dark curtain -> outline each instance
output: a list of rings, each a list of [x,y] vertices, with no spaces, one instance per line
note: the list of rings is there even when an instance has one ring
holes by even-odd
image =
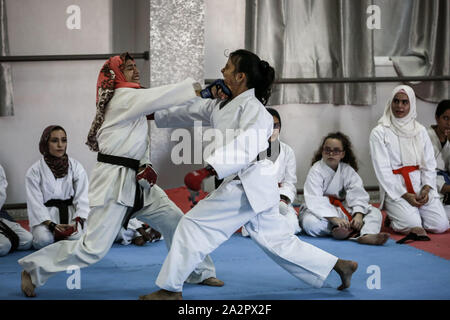
[[[376,41],[380,47],[375,51],[377,55],[390,56],[398,76],[439,76],[450,75],[450,0],[415,0],[399,1],[375,0],[375,4],[379,5],[382,13],[383,25],[382,33],[377,31]],[[423,100],[436,103],[442,100],[450,98],[450,81],[425,81],[418,83],[409,83],[413,88],[417,96]]]
[[[272,65],[275,69],[277,78],[324,78],[369,77],[375,76],[375,69],[373,59],[373,30],[367,27],[367,8],[373,1],[364,0],[247,0],[247,15],[246,46]],[[274,104],[303,103],[325,103],[355,105],[373,105],[376,101],[375,83],[357,83],[355,84],[285,84],[276,86],[269,103]]]

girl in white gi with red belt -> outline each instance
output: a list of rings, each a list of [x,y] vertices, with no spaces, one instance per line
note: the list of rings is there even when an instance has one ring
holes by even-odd
[[[448,218],[450,221],[450,140],[449,142],[450,134],[450,100],[442,100],[437,106],[435,113],[436,126],[435,124],[426,129],[428,133],[433,146],[436,163],[436,168],[437,176],[436,181],[439,194]]]
[[[337,271],[343,280],[339,289],[348,288],[351,276],[357,267],[357,263],[340,259],[320,249],[302,241],[290,232],[286,221],[279,213],[279,192],[273,162],[267,159],[257,160],[258,154],[268,149],[268,142],[273,130],[273,118],[265,109],[264,105],[269,97],[271,86],[274,80],[274,69],[266,62],[260,60],[258,56],[246,50],[239,50],[232,53],[222,71],[225,85],[232,91],[228,100],[194,98],[179,106],[156,112],[154,117],[158,127],[192,127],[195,121],[201,121],[204,125],[213,127],[217,133],[211,154],[204,159],[208,166],[185,176],[185,182],[190,189],[197,188],[202,179],[214,174],[224,180],[219,187],[202,200],[182,218],[175,233],[171,248],[156,281],[161,290],[139,297],[143,299],[181,299],[184,280],[205,256],[213,251],[244,224],[251,238],[277,263],[297,278],[305,281],[313,286],[320,287],[333,269]],[[227,141],[226,136],[230,136],[234,131],[234,138]]]
[[[88,190],[88,178],[82,165],[75,159],[67,155],[67,134],[61,126],[52,125],[44,129],[39,144],[39,149],[43,157],[31,166],[26,173],[25,180],[28,219],[33,237],[33,245],[34,249],[40,249],[60,239],[75,240],[81,237],[86,227],[86,221],[89,213]]]
[[[297,181],[296,170],[296,159],[293,149],[288,145],[280,140],[281,122],[281,118],[278,112],[272,108],[265,109],[273,116],[274,126],[273,133],[270,139],[270,156],[267,158],[274,162],[274,163],[280,196],[279,208],[280,214],[288,221],[290,232],[297,234],[301,232],[297,211],[293,208],[293,203],[297,194],[297,190],[295,185]],[[244,226],[241,231],[242,235],[248,237],[249,235]]]
[[[370,135],[370,151],[373,165],[380,187],[381,204],[380,208],[384,207],[390,220],[390,226],[397,232],[406,234],[410,233],[412,240],[429,240],[425,230],[434,233],[443,233],[449,228],[449,223],[436,188],[436,164],[432,144],[425,127],[415,120],[417,115],[416,110],[416,98],[412,87],[402,85],[394,88],[388,101],[383,115]]]
[[[133,58],[127,53],[109,59],[100,71],[97,84],[97,113],[88,136],[88,146],[94,151],[99,151],[97,164],[92,173],[89,189],[89,199],[91,210],[89,215],[87,231],[78,241],[59,241],[19,260],[19,264],[23,267],[21,288],[24,294],[29,297],[35,296],[35,286],[41,286],[54,274],[65,270],[72,265],[83,267],[96,263],[106,255],[113,243],[122,225],[128,226],[128,220],[135,216],[160,232],[164,237],[167,247],[170,247],[172,236],[183,213],[167,196],[165,192],[155,184],[156,176],[150,165],[149,158],[149,141],[146,114],[180,103],[195,96],[194,81],[189,79],[177,84],[142,90],[139,83],[139,73]],[[221,281],[215,278],[215,270],[211,259],[207,256],[190,275],[188,282],[217,286],[224,285]],[[137,175],[137,171],[142,169],[143,173]],[[147,188],[141,190],[141,184]]]
[[[363,244],[382,245],[389,239],[388,233],[380,233],[382,218],[381,211],[369,204],[369,194],[364,190],[363,182],[357,173],[358,167],[351,145],[350,139],[340,132],[328,134],[323,140],[313,159],[311,168],[308,173],[304,186],[304,192],[305,204],[300,211],[300,219],[302,228],[308,235],[316,237],[329,236],[342,240],[349,238],[354,239]]]

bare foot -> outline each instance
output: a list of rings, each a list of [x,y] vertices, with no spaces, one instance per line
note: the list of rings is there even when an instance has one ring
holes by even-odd
[[[198,284],[210,286],[221,287],[224,285],[224,282],[219,279],[218,279],[214,277],[209,277],[211,278],[207,278]]]
[[[29,273],[24,270],[23,270],[21,274],[21,289],[25,296],[30,297],[35,297],[36,295],[34,291],[35,287],[33,284],[30,276]]]
[[[344,260],[338,259],[337,263],[336,264],[333,269],[338,273],[342,281],[342,283],[338,288],[338,290],[342,290],[347,288],[350,287],[351,279],[352,275],[356,270],[358,266],[358,263],[354,261],[348,260]]]
[[[357,239],[358,243],[362,244],[375,245],[382,245],[387,242],[387,241],[389,238],[389,234],[387,233],[381,232],[383,233],[373,234],[367,234],[363,236],[362,236]]]
[[[159,290],[149,294],[140,296],[138,300],[182,300],[182,292],[174,292],[163,289]]]

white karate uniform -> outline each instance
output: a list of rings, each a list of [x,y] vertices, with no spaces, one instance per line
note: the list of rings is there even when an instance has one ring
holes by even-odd
[[[19,238],[19,244],[17,250],[27,250],[31,247],[32,243],[32,234],[20,226],[20,224],[8,220],[0,217],[0,221],[1,221],[9,227],[12,231],[16,233]],[[2,208],[6,200],[6,189],[8,184],[4,170],[0,164],[0,209]],[[8,238],[0,232],[0,256],[3,256],[9,253],[12,244]]]
[[[78,241],[59,241],[19,260],[19,264],[29,273],[35,286],[41,286],[54,274],[65,270],[72,265],[85,267],[97,262],[105,256],[114,242],[121,227],[128,208],[133,206],[136,186],[136,172],[130,168],[106,163],[97,162],[90,179],[89,200],[91,207],[87,231]],[[187,79],[181,83],[148,89],[140,89],[122,88],[116,89],[113,97],[107,105],[104,122],[97,134],[100,153],[136,159],[140,159],[141,165],[149,163],[149,149],[148,124],[145,116],[163,108],[180,103],[195,96],[192,79]],[[183,213],[168,197],[162,189],[155,185],[149,190],[143,190],[144,207],[133,215],[157,230],[163,235],[169,249],[173,234]],[[198,265],[187,281],[197,283],[215,275],[215,268],[209,256]]]
[[[334,217],[341,218],[349,220],[346,214],[338,207],[331,204],[328,196],[332,196],[340,200],[347,211],[352,216],[358,212],[363,214],[363,225],[360,231],[360,236],[368,234],[376,234],[380,232],[382,220],[382,215],[380,210],[370,205],[369,202],[370,197],[364,188],[362,180],[358,174],[351,166],[346,163],[340,162],[336,171],[330,168],[322,159],[314,163],[309,171],[304,186],[304,190],[305,206],[301,207],[300,216],[301,226],[307,234],[315,237],[326,236],[330,236],[332,229],[332,224],[325,218]]]
[[[175,233],[171,248],[156,281],[158,287],[175,292],[181,292],[184,280],[202,259],[230,237],[243,224],[253,240],[277,263],[296,277],[312,285],[320,287],[336,263],[338,258],[301,240],[289,231],[288,223],[280,214],[278,209],[279,195],[275,170],[272,161],[265,159],[256,162],[257,155],[268,148],[268,141],[273,129],[273,119],[254,95],[254,88],[240,94],[220,109],[221,101],[195,98],[182,105],[154,113],[157,127],[192,127],[195,121],[202,121],[204,126],[212,126],[217,133],[213,143],[214,147],[210,155],[206,155],[205,162],[214,168],[219,179],[224,179],[220,186],[194,207],[182,218]],[[242,129],[229,141],[218,137],[226,137],[227,132]]]
[[[32,234],[21,226],[19,223],[13,222],[7,219],[0,218],[0,220],[5,224],[15,233],[16,233],[19,239],[19,244],[16,250],[27,250],[31,248],[32,244]],[[12,244],[8,238],[0,232],[0,256],[3,256],[9,253]]]
[[[54,242],[54,237],[52,233],[46,225],[42,224],[45,220],[50,220],[56,224],[60,223],[59,209],[55,207],[47,207],[43,204],[52,199],[56,199],[65,200],[73,197],[73,205],[68,207],[68,223],[73,224],[76,217],[87,219],[89,213],[88,190],[88,180],[87,175],[81,163],[69,156],[69,166],[67,175],[61,178],[55,178],[52,172],[43,158],[32,165],[28,170],[25,177],[25,184],[27,199],[27,210],[30,228],[33,235],[33,248],[40,249]],[[67,240],[75,240],[80,238],[86,229],[86,220],[83,229],[78,223],[76,231]]]
[[[370,137],[370,151],[374,170],[380,186],[380,195],[381,201],[380,208],[384,207],[391,221],[391,226],[396,232],[407,233],[412,227],[423,227],[424,229],[433,233],[441,233],[446,231],[449,227],[449,223],[442,204],[439,199],[439,195],[436,190],[436,174],[435,170],[436,166],[432,144],[425,128],[420,132],[420,138],[424,146],[423,154],[424,158],[424,165],[418,170],[409,173],[410,179],[415,192],[418,194],[424,185],[428,185],[432,188],[429,193],[429,201],[424,205],[419,208],[412,206],[405,200],[402,197],[407,191],[404,179],[401,174],[394,174],[392,171],[404,166],[401,160],[399,141],[398,136],[393,132],[391,128],[378,125],[372,130]]]
[[[434,153],[436,162],[436,170],[441,170],[450,173],[450,142],[447,140],[443,147],[433,127],[429,127],[427,130],[431,142],[433,146]],[[443,201],[444,197],[440,192],[445,183],[444,177],[440,175],[437,175],[436,180],[437,190],[439,193],[441,201]],[[450,205],[443,204],[445,210],[448,218],[450,221]]]
[[[274,169],[278,173],[276,174],[279,188],[279,194],[286,196],[290,201],[289,205],[281,201],[279,203],[279,208],[280,214],[288,221],[290,232],[294,234],[300,233],[301,231],[297,212],[292,205],[295,199],[297,192],[296,186],[295,185],[297,181],[296,172],[296,160],[294,152],[290,146],[280,141],[280,147],[279,154],[274,163]],[[247,230],[243,226],[242,231],[242,235],[247,237],[249,234]],[[272,152],[277,152],[279,151],[272,150]]]

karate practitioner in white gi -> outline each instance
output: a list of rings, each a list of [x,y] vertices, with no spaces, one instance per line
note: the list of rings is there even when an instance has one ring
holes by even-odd
[[[274,162],[274,166],[277,173],[276,175],[278,183],[278,187],[280,195],[279,210],[281,215],[287,220],[290,230],[293,234],[297,234],[301,232],[297,211],[294,209],[293,205],[297,192],[296,184],[297,180],[296,171],[296,160],[294,152],[290,146],[280,140],[279,136],[281,129],[281,118],[278,112],[272,108],[267,108],[267,111],[272,115],[274,123],[273,135],[270,137],[271,151],[271,155],[267,157]],[[244,226],[241,231],[242,235],[248,237],[249,235]]]
[[[72,233],[64,238],[68,240],[75,240],[80,238],[86,228],[86,222],[89,212],[88,189],[88,177],[81,163],[66,154],[67,144],[67,136],[63,127],[51,125],[45,129],[40,139],[39,148],[43,156],[28,169],[25,178],[25,184],[29,225],[33,236],[33,248],[40,249],[55,242],[55,238],[58,239],[58,231],[63,232],[70,227],[74,228]],[[65,209],[48,205],[52,202],[60,202],[65,200],[69,202],[65,205]],[[65,219],[62,210],[67,210]]]
[[[14,250],[27,250],[31,248],[32,242],[32,234],[22,227],[20,224],[10,220],[10,219],[0,215],[0,257],[6,255]],[[5,172],[2,166],[0,164],[0,212],[4,214],[8,217],[10,216],[1,210],[6,200],[7,195],[6,190],[8,183],[6,177]]]
[[[323,140],[313,159],[313,164],[308,173],[304,186],[305,205],[300,209],[300,220],[302,228],[308,235],[316,237],[329,236],[342,240],[349,238],[356,240],[361,244],[383,245],[389,238],[388,233],[380,233],[382,218],[381,211],[369,204],[369,196],[364,188],[362,180],[356,171],[358,167],[351,145],[350,139],[340,132],[328,134]]]
[[[289,231],[288,223],[279,213],[279,194],[275,170],[272,161],[267,159],[257,160],[258,153],[266,151],[273,128],[273,118],[265,109],[264,105],[267,101],[274,78],[274,70],[267,62],[260,60],[258,56],[246,50],[237,50],[231,54],[222,72],[225,84],[231,91],[231,97],[226,101],[195,98],[188,101],[179,106],[156,112],[154,117],[158,127],[192,127],[195,121],[202,121],[203,125],[210,126],[216,130],[212,151],[204,160],[208,164],[206,168],[189,173],[184,179],[189,188],[198,187],[202,179],[214,174],[224,180],[219,187],[202,200],[182,218],[175,233],[171,248],[156,281],[161,290],[140,297],[140,299],[182,299],[183,282],[200,261],[225,241],[240,227],[244,225],[250,236],[274,261],[296,277],[319,288],[333,269],[338,272],[342,280],[340,290],[349,287],[351,276],[357,267],[357,262],[341,260],[322,250],[302,241]],[[228,132],[228,137],[234,132],[234,138],[226,139]]]
[[[111,58],[106,62],[100,72],[97,84],[97,113],[88,136],[88,146],[94,151],[99,151],[97,163],[91,175],[89,190],[90,211],[87,232],[77,241],[61,241],[46,247],[37,252],[23,258],[18,261],[23,268],[21,289],[27,297],[35,297],[35,287],[41,286],[54,274],[65,270],[72,265],[83,267],[96,263],[107,254],[123,224],[128,225],[126,219],[136,217],[162,233],[169,249],[173,234],[183,213],[167,196],[165,192],[155,184],[157,178],[152,174],[149,158],[149,147],[148,126],[146,115],[167,107],[178,104],[195,96],[194,82],[191,78],[180,83],[142,90],[139,84],[139,73],[133,58],[127,53]],[[200,262],[187,281],[213,286],[222,286],[223,282],[215,278],[215,269],[210,257],[206,257],[204,262]],[[140,179],[137,187],[138,169],[150,174],[147,178]],[[130,215],[131,210],[141,200],[142,208]],[[135,197],[141,184],[147,187],[142,189],[142,197]],[[115,159],[122,162],[122,165],[107,163],[108,159]]]
[[[410,86],[400,85],[393,90],[384,112],[377,125],[370,134],[370,152],[375,173],[380,186],[381,208],[385,208],[390,221],[390,226],[399,233],[409,233],[418,237],[417,240],[429,240],[425,230],[434,233],[443,233],[449,228],[449,223],[436,188],[436,164],[432,144],[425,127],[416,121],[416,98],[413,90]]]
[[[448,219],[450,220],[450,147],[450,143],[449,139],[450,135],[450,100],[442,100],[438,105],[435,113],[436,125],[430,126],[427,130],[432,143],[435,156],[437,177],[436,180],[437,186],[437,190],[440,194],[440,198],[443,203]]]

